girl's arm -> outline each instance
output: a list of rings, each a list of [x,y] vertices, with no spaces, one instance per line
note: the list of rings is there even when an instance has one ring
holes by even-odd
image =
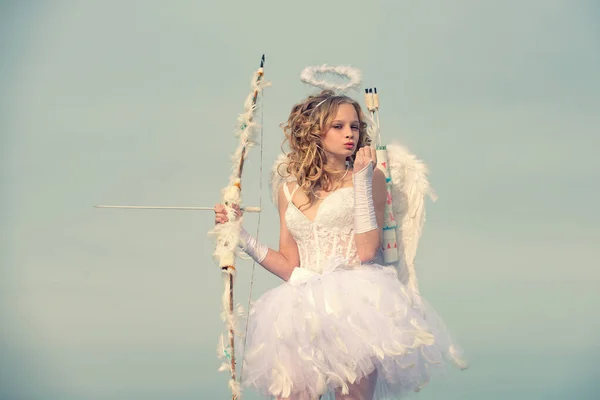
[[[377,228],[364,232],[355,234],[355,242],[359,258],[362,263],[367,263],[374,259],[377,255],[382,243],[382,229],[384,221],[384,215],[387,196],[387,192],[385,176],[381,170],[377,169],[373,170],[372,185],[372,195]],[[362,207],[358,203],[357,206]]]
[[[359,258],[362,263],[367,263],[373,260],[378,254],[382,241],[382,231],[387,193],[385,177],[382,171],[376,168],[377,163],[376,150],[368,146],[364,146],[357,151],[354,163],[353,172],[354,196],[354,220],[355,242]]]
[[[285,215],[288,205],[288,201],[283,191],[283,185],[278,194],[278,204],[280,219],[280,230],[279,251],[274,250],[269,248],[265,257],[260,264],[267,270],[285,281],[289,280],[294,268],[299,266],[299,254],[297,245],[295,240],[292,236],[287,227],[285,220]]]
[[[286,281],[289,279],[295,267],[299,266],[299,255],[297,245],[294,239],[288,230],[285,221],[285,213],[287,209],[288,203],[282,188],[279,191],[279,203],[280,225],[280,238],[279,251],[271,249],[262,244],[255,238],[242,228],[240,235],[243,243],[243,250],[247,252],[252,258],[267,270],[277,276]],[[216,216],[215,223],[223,223],[228,221],[225,210],[222,205],[216,205],[215,210]],[[241,211],[235,210],[239,213]]]

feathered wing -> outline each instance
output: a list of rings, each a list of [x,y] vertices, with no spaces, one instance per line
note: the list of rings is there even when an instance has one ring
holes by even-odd
[[[427,178],[428,169],[424,162],[420,160],[402,145],[396,144],[386,145],[388,160],[389,172],[392,183],[391,188],[393,213],[396,220],[396,230],[399,260],[397,267],[400,278],[411,291],[419,293],[418,283],[414,263],[419,240],[421,236],[425,220],[425,197],[429,196],[434,202],[436,198]]]
[[[286,168],[287,154],[280,154],[277,158],[272,167],[271,172],[270,179],[271,195],[273,204],[278,208],[278,194],[281,187],[284,183],[289,182],[295,179],[291,176],[287,176]]]

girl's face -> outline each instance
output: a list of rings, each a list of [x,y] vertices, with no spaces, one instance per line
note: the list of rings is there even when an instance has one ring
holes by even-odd
[[[351,104],[344,103],[339,106],[337,113],[329,129],[323,134],[322,139],[324,150],[328,153],[344,159],[351,156],[355,153],[359,138],[359,132],[360,122],[355,107]]]

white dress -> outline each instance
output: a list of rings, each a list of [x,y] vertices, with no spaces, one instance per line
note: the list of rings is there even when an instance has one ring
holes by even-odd
[[[467,366],[460,358],[460,351],[433,310],[425,304],[418,294],[412,293],[401,283],[394,268],[380,265],[377,260],[368,264],[360,264],[354,240],[354,195],[352,187],[338,189],[324,199],[313,222],[293,204],[287,185],[283,185],[288,202],[285,218],[286,225],[297,243],[300,257],[300,267],[295,269],[289,281],[267,292],[255,302],[249,316],[243,374],[243,386],[252,386],[265,395],[285,397],[301,394],[313,398],[322,395],[332,395],[335,389],[346,391],[347,385],[355,382],[377,370],[376,399],[398,399],[408,391],[417,391],[427,383],[435,369],[442,367],[451,359],[460,369]]]

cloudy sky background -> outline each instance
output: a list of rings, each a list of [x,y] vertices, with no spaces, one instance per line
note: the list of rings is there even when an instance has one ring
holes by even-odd
[[[216,341],[223,325],[219,318],[222,285],[206,234],[212,224],[212,213],[100,210],[94,204],[214,205],[228,179],[229,155],[236,145],[232,132],[261,55],[267,53],[266,77],[274,84],[264,95],[263,190],[259,191],[260,151],[253,148],[244,175],[246,204],[258,204],[262,195],[261,240],[277,247],[277,214],[269,201],[268,170],[278,154],[283,136],[277,125],[285,120],[291,105],[313,91],[297,79],[305,65],[350,64],[363,70],[365,86],[380,88],[383,135],[389,141],[401,141],[428,164],[439,201],[428,204],[428,220],[417,259],[422,292],[438,310],[467,351],[473,366],[467,372],[451,373],[416,396],[421,399],[592,399],[598,396],[600,272],[598,266],[600,178],[600,6],[595,1],[378,1],[291,2],[270,0],[223,2],[104,1],[0,2],[0,154],[1,158],[0,399],[205,399],[227,398],[226,374],[217,372]],[[240,263],[236,297],[245,304],[250,290],[251,263]],[[279,282],[258,266],[254,278],[253,299]],[[247,228],[255,230],[257,216],[246,217]],[[249,390],[244,398],[257,399]]]

